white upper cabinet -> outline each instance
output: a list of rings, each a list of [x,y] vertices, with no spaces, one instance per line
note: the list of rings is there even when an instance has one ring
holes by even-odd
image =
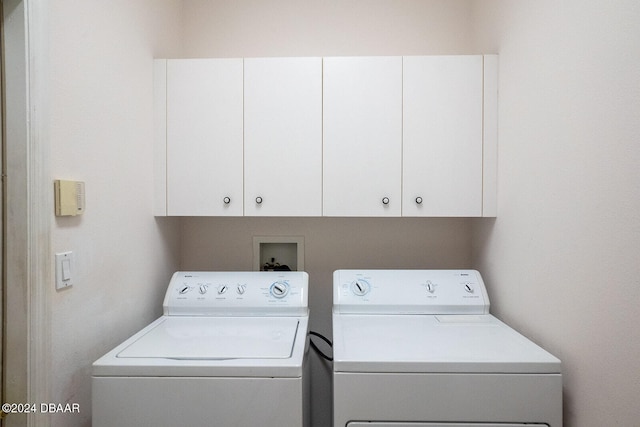
[[[324,59],[323,74],[323,128],[324,134],[323,157],[323,215],[328,216],[401,216],[402,122],[402,57],[333,57]]]
[[[483,210],[483,56],[439,56],[405,57],[403,67],[403,216],[482,216]]]
[[[155,216],[400,216],[465,217],[496,216],[497,160],[498,61],[496,54],[451,56],[194,59],[156,60],[154,66],[154,130]]]
[[[322,58],[246,58],[244,65],[244,196],[245,216],[322,216]]]
[[[227,215],[242,216],[243,209],[243,59],[181,59],[167,61],[166,88],[166,167],[167,215],[174,216],[188,215],[195,216],[222,216]]]

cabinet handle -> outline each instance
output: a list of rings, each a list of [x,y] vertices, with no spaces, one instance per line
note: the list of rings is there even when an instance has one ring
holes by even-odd
[[[382,200],[382,202],[384,205],[388,205],[390,201],[391,200],[387,197],[383,197]]]
[[[255,201],[257,204],[261,204],[263,200],[262,197],[258,196],[259,197],[256,197]]]
[[[229,197],[224,197],[223,201],[224,201],[225,204],[230,204],[231,200]]]
[[[423,200],[423,198],[419,196],[415,199],[416,204],[420,204],[418,205],[422,204]]]

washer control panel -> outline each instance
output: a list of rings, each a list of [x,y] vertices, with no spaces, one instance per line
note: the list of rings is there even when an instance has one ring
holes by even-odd
[[[175,272],[171,280],[165,296],[163,307],[165,315],[238,315],[251,316],[255,315],[292,316],[308,315],[308,276],[306,272]]]
[[[334,300],[333,311],[339,313],[405,314],[489,314],[489,302],[485,286],[479,272],[475,270],[336,270],[334,274]]]

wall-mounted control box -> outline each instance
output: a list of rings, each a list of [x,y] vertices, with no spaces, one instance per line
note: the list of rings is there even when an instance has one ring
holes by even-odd
[[[84,182],[78,181],[56,180],[54,181],[55,203],[55,216],[76,216],[84,213],[85,207],[85,186]]]

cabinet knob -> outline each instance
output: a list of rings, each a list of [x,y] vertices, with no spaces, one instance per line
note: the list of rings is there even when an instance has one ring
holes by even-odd
[[[259,197],[256,197],[255,201],[257,204],[261,204],[263,201],[262,197],[258,196]]]
[[[382,200],[382,202],[384,205],[388,205],[390,201],[391,200],[387,197],[383,197]]]
[[[230,204],[231,200],[229,197],[224,197],[223,201],[224,201],[225,204]]]
[[[419,196],[415,199],[416,204],[422,204],[423,200],[423,198]]]

